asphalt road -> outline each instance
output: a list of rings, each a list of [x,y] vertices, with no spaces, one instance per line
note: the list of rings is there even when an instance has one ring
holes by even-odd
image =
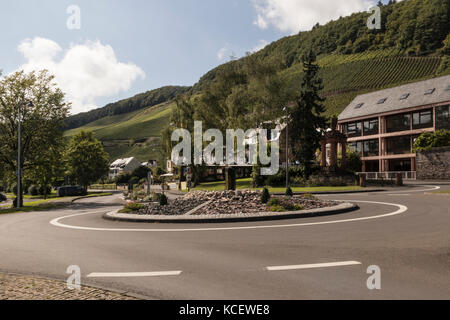
[[[329,199],[357,202],[362,209],[354,212],[333,216],[272,222],[191,225],[157,225],[106,221],[101,218],[103,213],[116,209],[121,203],[116,196],[83,200],[69,208],[57,211],[0,215],[0,271],[64,279],[68,277],[66,270],[69,265],[77,265],[81,268],[83,284],[95,285],[139,294],[157,299],[450,299],[450,196],[428,195],[423,190],[431,187],[416,186],[410,189],[387,192],[323,196]],[[376,265],[381,269],[381,290],[369,290],[367,286],[368,267]],[[58,218],[59,227],[49,223]],[[450,190],[450,185],[445,185],[442,190]]]

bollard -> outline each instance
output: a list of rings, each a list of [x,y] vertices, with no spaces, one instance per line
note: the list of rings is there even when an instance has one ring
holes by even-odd
[[[403,177],[401,173],[397,173],[396,176],[396,186],[403,186]]]
[[[362,188],[366,187],[366,176],[365,174],[361,174],[360,177],[360,187],[364,187]]]

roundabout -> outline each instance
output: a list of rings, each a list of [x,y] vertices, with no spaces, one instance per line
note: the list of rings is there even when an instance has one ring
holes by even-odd
[[[82,284],[96,287],[109,288],[157,299],[412,299],[450,297],[448,253],[450,215],[448,197],[426,195],[427,190],[439,188],[432,186],[416,186],[408,189],[395,189],[381,193],[365,193],[319,196],[324,198],[357,205],[360,209],[338,215],[312,217],[282,221],[250,221],[203,224],[172,224],[124,222],[102,219],[105,213],[119,210],[122,204],[118,196],[81,200],[66,208],[47,212],[0,215],[0,250],[3,254],[0,264],[0,271],[5,273],[30,274],[66,281],[67,266],[74,265],[80,266]],[[366,286],[368,266],[379,266],[382,273],[382,291],[369,291]],[[393,199],[390,194],[403,195]]]
[[[330,224],[346,223],[353,222],[385,218],[405,213],[408,209],[406,206],[398,204],[369,201],[356,200],[351,202],[367,203],[388,206],[397,208],[397,210],[390,213],[366,217],[347,219],[328,221],[305,223],[279,224],[270,225],[229,227],[203,228],[144,228],[146,229],[138,228],[131,229],[123,228],[100,228],[84,226],[76,226],[62,223],[61,220],[93,214],[94,213],[84,213],[71,215],[54,219],[49,223],[52,225],[58,227],[77,230],[92,231],[119,232],[188,232],[211,231],[247,230],[256,229],[279,228],[285,228],[311,226]],[[347,207],[345,212],[353,211],[358,208],[356,206],[345,203]],[[117,213],[111,212],[106,214],[112,215]]]

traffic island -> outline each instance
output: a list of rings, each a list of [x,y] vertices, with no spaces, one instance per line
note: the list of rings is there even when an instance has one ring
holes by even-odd
[[[338,214],[353,211],[359,208],[355,204],[321,200],[311,195],[304,195],[291,197],[279,196],[273,197],[265,203],[261,200],[261,192],[246,190],[248,191],[198,192],[192,192],[183,197],[170,201],[165,206],[158,203],[151,203],[144,205],[129,204],[124,210],[106,213],[103,217],[108,220],[119,221],[156,223],[209,223],[232,222],[259,221],[291,219],[313,217]],[[126,210],[128,208],[134,208],[134,211]]]

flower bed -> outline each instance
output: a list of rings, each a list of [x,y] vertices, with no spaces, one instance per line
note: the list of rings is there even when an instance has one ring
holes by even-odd
[[[219,215],[248,214],[266,212],[270,211],[275,212],[296,211],[335,206],[336,202],[324,201],[320,200],[310,195],[291,197],[272,197],[270,201],[266,204],[261,202],[261,191],[238,191],[206,192],[196,191],[189,193],[183,197],[169,201],[167,205],[161,205],[157,203],[151,203],[147,204],[141,209],[132,213],[143,215],[185,215],[189,213],[191,215]],[[197,207],[198,209],[193,212]]]

